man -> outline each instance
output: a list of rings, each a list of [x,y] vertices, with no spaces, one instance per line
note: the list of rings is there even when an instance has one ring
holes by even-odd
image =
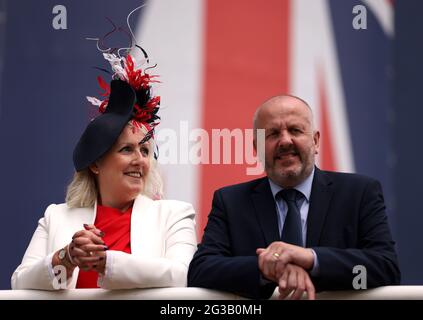
[[[291,294],[291,298],[298,299],[306,292],[309,299],[314,299],[315,290],[353,289],[354,267],[358,266],[367,275],[361,279],[368,281],[365,287],[399,284],[400,276],[394,245],[389,229],[381,187],[378,181],[359,175],[321,171],[315,165],[315,157],[319,150],[320,133],[314,128],[312,112],[307,103],[298,97],[284,95],[271,98],[258,108],[254,117],[254,129],[265,129],[265,169],[267,177],[223,188],[215,192],[211,211],[202,241],[190,265],[187,285],[233,292],[251,298],[269,298],[278,285],[280,297],[284,298]],[[254,147],[257,152],[257,134],[254,140]]]

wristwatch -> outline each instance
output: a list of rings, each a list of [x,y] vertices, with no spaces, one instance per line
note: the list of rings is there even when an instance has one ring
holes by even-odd
[[[66,256],[67,252],[66,247],[61,249],[60,248],[58,255],[59,261],[60,259],[60,264],[66,267],[66,268],[70,268],[74,266],[73,265]]]
[[[66,258],[66,250],[67,249],[63,248],[59,251],[58,256],[61,262],[62,261]]]

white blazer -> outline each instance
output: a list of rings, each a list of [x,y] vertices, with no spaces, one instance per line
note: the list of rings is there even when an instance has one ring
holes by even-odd
[[[102,288],[111,289],[186,286],[187,282],[187,274],[190,261],[197,248],[197,243],[195,227],[195,212],[191,204],[184,202],[172,200],[158,200],[154,201],[147,197],[140,195],[134,201],[131,219],[131,254],[111,250],[107,251],[106,270],[105,275],[101,277],[99,282]],[[65,204],[51,204],[46,210],[43,218],[39,220],[38,226],[24,255],[22,262],[13,273],[11,281],[12,289],[37,289],[54,290],[53,281],[54,277],[51,264],[54,253],[58,250],[69,244],[74,233],[84,229],[83,223],[93,224],[96,216],[96,208],[75,208],[71,209]],[[79,270],[77,266],[67,284],[68,289],[75,288]]]

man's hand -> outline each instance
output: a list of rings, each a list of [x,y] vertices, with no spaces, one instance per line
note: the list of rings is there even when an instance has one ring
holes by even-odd
[[[280,277],[284,274],[285,269],[288,264],[293,264],[298,266],[305,270],[310,270],[314,264],[314,256],[311,249],[300,247],[279,241],[271,243],[267,248],[259,248],[255,251],[258,254],[259,268],[264,277],[272,281],[277,282]]]
[[[296,300],[301,299],[305,291],[307,293],[307,297],[310,301],[315,299],[315,289],[313,284],[307,272],[302,268],[298,266],[291,264],[287,264],[284,271],[283,275],[279,278],[278,282],[279,290],[279,299],[286,299],[291,293],[290,300]]]

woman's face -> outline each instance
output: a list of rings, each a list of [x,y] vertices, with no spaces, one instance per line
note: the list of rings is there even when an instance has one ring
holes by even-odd
[[[97,175],[97,179],[100,196],[100,203],[103,205],[122,209],[135,199],[137,195],[143,191],[145,183],[145,179],[149,171],[150,162],[149,149],[149,141],[143,144],[139,144],[145,135],[140,129],[135,130],[128,124],[122,132],[117,141],[107,153],[98,161],[89,168]]]

